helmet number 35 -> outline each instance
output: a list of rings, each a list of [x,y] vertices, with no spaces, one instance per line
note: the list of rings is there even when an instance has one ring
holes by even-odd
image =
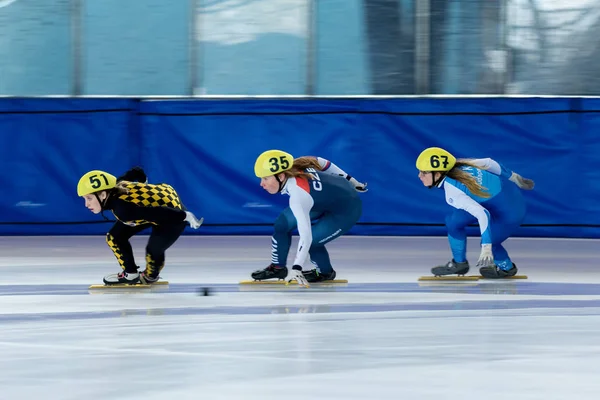
[[[96,175],[91,175],[89,178],[90,183],[92,188],[96,189],[100,187],[102,184],[101,180],[97,177],[102,177],[104,181],[106,186],[108,186],[109,182],[107,178],[104,174],[98,174],[100,175],[94,174]]]
[[[274,157],[270,158],[269,161],[271,165],[270,170],[270,171],[275,173],[282,169],[287,169],[289,166],[289,161],[283,156],[278,157],[280,158]]]
[[[444,168],[446,168],[448,164],[448,157],[444,155],[439,156],[437,155],[433,155],[430,157],[430,161],[431,167],[436,168],[440,167],[440,163],[442,164]],[[442,161],[439,160],[442,159]]]

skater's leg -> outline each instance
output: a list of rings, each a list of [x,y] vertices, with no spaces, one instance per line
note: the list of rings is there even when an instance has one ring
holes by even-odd
[[[271,251],[271,264],[265,268],[257,270],[251,273],[251,277],[256,280],[265,280],[274,278],[283,279],[287,276],[287,271],[286,264],[292,238],[292,231],[296,228],[297,224],[296,220],[289,206],[281,212],[274,223],[274,232],[271,241],[272,248]]]
[[[457,274],[461,275],[466,274],[469,270],[469,265],[466,256],[466,243],[467,241],[466,228],[469,224],[477,222],[475,217],[463,210],[456,209],[446,217],[446,224],[448,235],[448,239],[452,255],[452,260],[443,265],[437,266],[431,269],[432,274],[437,276]]]
[[[502,191],[501,196],[494,200],[493,209],[494,218],[491,224],[492,240],[492,250],[495,265],[487,267],[480,268],[480,273],[487,278],[501,278],[514,276],[517,272],[516,266],[511,259],[503,244],[506,240],[516,232],[525,219],[526,213],[526,206],[525,201],[520,189],[515,185],[508,184]]]
[[[279,215],[274,224],[274,232],[271,241],[272,246],[271,255],[271,263],[267,268],[254,271],[250,276],[256,280],[263,280],[275,278],[282,279],[287,276],[287,260],[291,244],[292,235],[292,231],[297,228],[297,222],[289,206]],[[310,213],[311,219],[319,217],[319,213]]]
[[[137,283],[139,280],[138,268],[135,261],[131,245],[129,241],[131,237],[149,227],[147,224],[136,226],[128,226],[118,220],[109,231],[106,236],[106,242],[113,252],[119,264],[124,272],[109,275],[104,278],[104,284]]]
[[[304,274],[309,282],[314,282],[320,280],[331,280],[335,278],[335,272],[331,264],[329,254],[325,246],[325,244],[341,236],[349,231],[357,222],[362,212],[362,203],[357,203],[355,208],[343,214],[324,214],[312,227],[312,243],[309,252],[311,260],[318,267],[314,270]]]
[[[178,224],[174,224],[153,226],[146,248],[146,269],[143,274],[144,279],[151,282],[157,280],[160,272],[164,266],[166,250],[174,244],[183,232],[186,226],[185,222]]]
[[[292,232],[297,226],[296,220],[290,208],[288,207],[278,216],[274,223],[274,232],[271,241],[272,246],[271,257],[271,264],[278,266],[285,267],[287,263],[287,258],[291,244]]]
[[[507,251],[502,244],[519,228],[524,218],[524,213],[520,213],[517,217],[511,215],[511,220],[507,221],[501,220],[492,224],[492,251],[494,258],[495,265],[501,269],[506,271],[513,268],[513,263]]]
[[[331,265],[329,254],[325,246],[315,246],[310,248],[309,255],[310,253],[311,261],[315,266],[316,268],[307,271],[303,271],[304,276],[309,283],[318,282],[329,280],[334,280],[336,276],[336,272]]]
[[[492,266],[479,268],[481,275],[490,279],[514,276],[517,272],[516,266],[512,261],[507,251],[502,244],[518,227],[520,225],[520,221],[508,223],[499,222],[492,226],[492,251],[494,258],[494,265]]]
[[[320,273],[330,273],[333,269],[330,259],[329,254],[325,246],[311,246],[309,252],[310,258],[312,262],[317,268]]]
[[[508,253],[502,244],[492,244],[492,252],[494,256],[494,261],[496,266],[503,270],[509,270],[513,267],[513,263],[508,254]]]
[[[474,216],[463,210],[456,209],[451,214],[446,217],[446,224],[448,235],[448,239],[454,262],[461,263],[466,262],[466,239],[467,241],[466,227],[471,224],[477,222],[477,220]]]
[[[150,225],[128,226],[118,220],[109,231],[106,236],[106,242],[113,252],[123,270],[128,273],[136,273],[138,268],[135,262],[131,245],[129,239],[136,234],[147,228]]]
[[[274,232],[271,240],[272,244],[271,261],[273,265],[280,266],[286,266],[292,238],[292,231],[297,228],[297,222],[290,208],[289,207],[282,211],[282,212],[275,221],[274,226]],[[310,217],[313,219],[320,217],[319,213],[311,212]]]

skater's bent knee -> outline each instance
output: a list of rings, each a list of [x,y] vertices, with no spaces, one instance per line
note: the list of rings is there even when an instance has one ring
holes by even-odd
[[[275,220],[274,225],[274,230],[275,232],[286,233],[290,231],[290,225],[288,219],[282,214]]]
[[[113,235],[110,232],[106,234],[106,241],[109,246],[115,246],[120,247],[120,246],[123,242],[127,242],[128,240],[127,238],[123,239]]]
[[[461,232],[465,230],[466,226],[468,226],[468,224],[461,223],[457,223],[456,221],[447,218],[446,222],[446,226],[448,233],[457,232]]]

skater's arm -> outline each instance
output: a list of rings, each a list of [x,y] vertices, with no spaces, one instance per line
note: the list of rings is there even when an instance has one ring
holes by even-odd
[[[310,211],[314,204],[314,201],[310,194],[303,189],[294,184],[288,186],[288,192],[290,195],[290,208],[297,222],[297,227],[299,235],[299,241],[295,259],[293,265],[303,266],[306,261],[312,241],[312,230],[310,216]]]
[[[346,179],[354,186],[357,191],[361,192],[365,192],[369,189],[366,189],[367,184],[360,182],[340,168],[337,165],[330,161],[321,157],[316,157],[318,162],[321,167],[321,172],[328,174],[342,177]]]
[[[486,158],[484,159],[473,159],[469,161],[481,169],[486,170],[494,174],[505,178],[511,181],[516,184],[519,188],[527,190],[532,190],[535,184],[533,180],[524,178],[517,173],[505,167],[505,166],[490,158]]]
[[[484,158],[482,159],[472,159],[468,161],[483,170],[489,171],[491,173],[509,179],[512,174],[512,171],[508,169],[504,166],[496,161],[490,158]]]
[[[445,181],[444,186],[445,194],[447,203],[455,208],[463,210],[474,216],[477,220],[480,228],[481,236],[481,244],[491,244],[490,215],[489,211],[470,197],[465,193],[447,181]]]
[[[324,158],[320,157],[316,157],[316,158],[318,162],[321,167],[321,171],[327,174],[338,176],[341,176],[345,178],[349,175],[348,174],[334,163]]]
[[[184,211],[170,207],[162,206],[155,207],[147,206],[148,207],[140,206],[120,199],[116,199],[113,211],[118,218],[123,221],[143,220],[158,224],[170,224],[183,222],[186,217],[185,211]]]

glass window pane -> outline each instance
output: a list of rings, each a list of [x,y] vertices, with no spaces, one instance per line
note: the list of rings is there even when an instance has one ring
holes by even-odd
[[[331,95],[370,94],[371,90],[370,76],[368,66],[369,57],[363,5],[363,0],[328,0],[326,1],[317,1],[316,14],[316,36],[316,94]]]
[[[380,95],[407,94],[413,94],[415,90],[414,71],[414,48],[415,44],[414,23],[414,0],[363,0],[365,26],[365,36],[370,77],[370,93]]]
[[[542,1],[520,0],[508,0],[507,23],[507,39],[510,52],[510,64],[508,80],[507,93],[518,94],[589,95],[600,95],[600,77],[597,67],[600,61],[600,49],[597,45],[596,33],[600,33],[600,2],[596,0],[573,0],[569,1],[549,0]]]
[[[70,30],[70,0],[0,0],[0,95],[30,96],[35,95],[63,95],[70,94],[72,69]]]
[[[199,70],[197,94],[281,95],[304,94],[306,89],[307,32],[308,20],[308,0],[200,0],[200,7],[198,16]]]
[[[431,64],[431,86],[433,94],[486,94],[503,93],[506,67],[502,24],[504,11],[503,0],[430,0],[431,14],[430,24]]]
[[[89,0],[84,2],[83,22],[84,92],[89,95],[190,95],[188,60],[188,51],[190,22],[189,13],[190,9],[189,0]]]

